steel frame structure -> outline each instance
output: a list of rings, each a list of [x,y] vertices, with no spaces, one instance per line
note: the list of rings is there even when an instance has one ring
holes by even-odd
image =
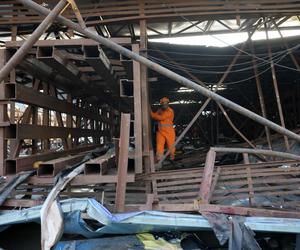
[[[135,149],[135,175],[127,173],[130,116],[121,127],[121,147],[118,161],[119,170],[117,175],[110,176],[102,173],[98,175],[78,175],[70,185],[98,185],[104,183],[116,183],[116,197],[114,197],[117,211],[123,211],[135,208],[146,209],[157,209],[169,211],[208,211],[228,213],[229,207],[208,205],[212,188],[216,184],[213,180],[213,169],[216,150],[209,151],[205,164],[200,191],[200,197],[206,204],[197,203],[163,204],[156,200],[159,191],[172,189],[157,182],[158,178],[167,179],[169,173],[155,172],[149,115],[150,92],[149,81],[149,69],[157,72],[201,93],[208,98],[187,127],[178,138],[177,143],[182,139],[211,101],[215,101],[230,125],[239,136],[255,150],[255,143],[251,142],[237,127],[229,116],[227,107],[258,122],[264,126],[269,149],[273,148],[270,128],[284,136],[286,148],[290,150],[289,137],[299,141],[300,136],[286,128],[274,62],[270,43],[267,48],[281,126],[268,119],[259,73],[257,69],[257,58],[254,56],[252,61],[262,116],[248,110],[215,93],[228,76],[240,57],[245,47],[249,44],[253,55],[255,50],[250,37],[258,30],[265,31],[269,43],[268,31],[274,30],[281,31],[288,28],[280,26],[299,12],[300,5],[291,1],[260,1],[254,9],[243,1],[234,4],[230,2],[210,3],[206,1],[189,1],[184,3],[169,0],[163,9],[159,2],[137,1],[125,1],[121,6],[115,1],[98,6],[92,4],[78,5],[83,23],[76,24],[70,20],[78,20],[78,15],[67,9],[56,21],[69,28],[62,27],[53,32],[59,37],[74,32],[81,33],[84,39],[38,40],[45,31],[45,24],[49,25],[51,20],[46,21],[37,35],[26,41],[16,41],[16,36],[22,36],[23,31],[16,28],[22,24],[36,24],[42,20],[42,16],[32,13],[33,9],[43,15],[48,14],[48,10],[27,0],[19,0],[8,6],[0,6],[7,11],[6,16],[0,17],[0,26],[9,23],[13,28],[11,32],[13,37],[0,52],[0,140],[0,175],[13,174],[22,170],[32,169],[36,162],[43,161],[45,165],[52,164],[53,170],[50,175],[54,175],[66,165],[71,164],[83,156],[77,154],[88,151],[101,143],[110,141],[118,134],[117,128],[120,124],[117,111],[120,106],[125,106],[124,101],[119,100],[119,76],[132,74],[133,88],[133,101]],[[212,29],[215,21],[231,32],[249,32],[249,38],[240,48],[217,83],[214,92],[196,76],[178,64],[193,81],[177,74],[147,59],[148,39],[152,37],[169,37],[189,34],[189,30],[204,23],[204,28],[191,34],[212,34],[220,32]],[[131,206],[126,203],[126,190],[131,186],[126,184],[135,180],[146,182],[144,193],[147,197],[146,203],[141,206]],[[273,215],[292,217],[300,217],[298,212],[285,212],[264,211],[236,208],[232,214]],[[10,118],[7,114],[8,105],[14,102],[28,105],[21,119],[17,121],[14,105],[10,105]],[[60,152],[51,152],[49,138],[61,138],[64,151]],[[257,151],[250,151],[258,155],[270,154],[274,157],[287,156],[295,160],[300,160],[298,156],[270,151]],[[28,184],[51,184],[54,178],[42,178],[34,176],[28,180]],[[24,140],[30,140],[32,155],[24,158],[19,155],[24,146]],[[23,70],[33,78],[25,85],[15,79]],[[216,15],[229,19],[234,18],[239,27],[234,30]],[[156,22],[166,22],[168,27],[166,34],[153,27]],[[179,20],[190,24],[178,31],[173,31],[173,24]],[[298,62],[288,44],[284,43],[295,66],[299,70]],[[122,31],[127,27],[130,31],[130,37],[123,37]],[[84,25],[95,28],[99,35],[85,29]],[[186,176],[195,175],[199,170],[186,171]],[[160,52],[165,59],[175,64],[175,60]],[[122,24],[114,30],[113,25],[126,21],[130,24]],[[109,35],[120,36],[107,39],[103,37],[105,32]],[[43,109],[41,123],[38,116],[38,109]],[[119,60],[108,56],[114,53],[120,56]],[[9,200],[6,204],[16,204],[16,200]],[[32,8],[24,9],[20,2]],[[45,38],[53,31],[47,29]],[[22,201],[26,206],[34,203]],[[50,123],[54,118],[57,127]],[[100,12],[102,20],[96,19]],[[248,162],[244,167],[249,170]],[[72,192],[63,192],[66,196]],[[15,14],[22,11],[22,16]],[[134,41],[139,36],[139,43]],[[119,45],[128,46],[130,50]],[[216,172],[215,178],[221,173]],[[128,57],[132,62],[126,62]],[[196,19],[200,15],[202,20]],[[139,27],[138,34],[135,27]],[[198,185],[201,176],[197,180]],[[8,21],[9,16],[13,17]]]

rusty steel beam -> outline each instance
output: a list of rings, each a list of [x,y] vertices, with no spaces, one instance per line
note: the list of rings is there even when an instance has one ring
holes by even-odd
[[[118,178],[117,175],[113,175],[111,174],[102,176],[98,174],[85,175],[81,174],[81,175],[76,176],[72,182],[69,184],[72,186],[92,185],[94,184],[113,183],[117,183]],[[29,177],[26,183],[28,184],[37,185],[51,185],[55,183],[55,178],[50,176],[45,176],[41,177],[34,175],[36,176],[33,176]],[[135,175],[133,174],[127,174],[126,179],[127,183],[131,183],[135,182]],[[10,175],[9,177],[8,175],[6,180],[7,182],[11,180],[14,176]]]
[[[289,218],[300,218],[300,212],[288,211],[272,210],[268,209],[252,208],[243,207],[227,206],[223,205],[203,204],[199,204],[199,208],[198,210],[200,213],[205,212],[218,213],[234,215],[247,216],[268,217]]]
[[[79,25],[61,16],[60,15],[57,19],[59,22],[73,29],[115,51],[123,55],[139,62],[151,69],[189,88],[194,89],[207,97],[211,98],[216,101],[229,108],[257,122],[264,126],[268,126],[275,131],[298,141],[300,141],[300,136],[293,132],[267,119],[262,117],[251,111],[203,87],[184,77],[177,74],[158,64],[153,62],[148,59],[133,52],[117,44],[86,29],[82,29]],[[47,15],[49,12],[49,10],[39,5],[32,1],[28,0],[17,0],[22,4],[27,7],[34,10],[43,15]]]
[[[37,59],[36,58],[28,57],[21,62],[19,66],[21,69],[27,72],[36,78],[41,80],[42,81],[60,88],[61,89],[71,93],[75,96],[78,97],[86,97],[86,90],[85,92],[78,88],[74,88],[74,86],[68,79],[63,76],[59,74],[53,74],[53,69],[44,63]]]
[[[108,101],[101,93],[103,92],[102,90],[103,86],[98,87],[93,84],[89,84],[84,88],[81,86],[75,86],[70,80],[63,76],[59,74],[53,74],[53,69],[41,61],[35,58],[27,58],[21,62],[19,66],[24,70],[28,72],[35,77],[41,80],[65,91],[72,94],[75,97],[83,98],[91,103],[98,105],[105,103],[110,103],[115,109],[119,108],[117,101],[113,99]]]
[[[85,154],[81,154],[79,155],[69,156],[58,158],[44,162],[40,163],[38,166],[37,175],[40,176],[50,176],[54,177],[55,176],[62,170],[75,164],[77,164],[81,162],[81,161],[85,156]]]
[[[70,47],[74,46],[78,47],[85,46],[98,46],[100,42],[97,42],[91,39],[66,39],[64,40],[39,40],[34,43],[33,47],[53,47],[51,46],[60,47]],[[119,37],[121,38],[116,37],[108,38],[115,43],[126,45],[130,45],[131,43],[131,38],[125,38]],[[8,41],[6,43],[5,41],[5,46],[7,49],[20,47],[26,42],[24,41]]]
[[[115,161],[115,157],[111,158],[107,158],[99,157],[94,159],[89,161],[90,162],[85,163],[85,167],[84,172],[86,175],[94,174],[98,174],[103,175],[107,174],[109,169],[113,168],[116,164]]]
[[[42,200],[23,199],[11,199],[9,198],[5,200],[5,202],[0,206],[3,207],[9,207],[13,208],[17,207],[21,208],[30,207],[41,205],[42,205],[44,201]]]
[[[99,175],[107,174],[109,169],[113,168],[116,164],[115,150],[113,149],[111,149],[103,155],[96,158],[92,159],[85,163],[85,167],[84,172],[86,175],[95,174],[101,174]]]
[[[142,173],[143,171],[143,163],[142,132],[142,116],[141,95],[141,90],[140,83],[141,85],[140,65],[137,61],[133,61],[133,83],[134,105],[134,126],[135,148],[135,173]],[[136,53],[139,53],[139,45],[137,44],[133,44],[132,47],[132,51]]]
[[[7,156],[7,140],[5,140],[5,125],[8,126],[9,120],[7,116],[7,105],[6,103],[2,104],[0,102],[0,176],[3,176],[5,172],[5,167],[6,163],[5,160]],[[0,49],[0,69],[2,69],[5,64],[6,60],[6,55],[7,57],[6,50],[4,49]],[[0,81],[0,86],[4,85],[2,84],[4,83]]]
[[[13,70],[21,61],[26,55],[29,50],[31,49],[34,44],[47,29],[49,26],[61,12],[64,8],[66,6],[67,0],[60,0],[51,12],[50,10],[49,13],[45,19],[42,22],[34,31],[28,39],[17,51],[10,59],[1,70],[0,73],[0,82],[4,80],[6,76],[8,76],[11,70]]]
[[[70,136],[73,138],[77,138],[91,136],[104,136],[109,134],[108,131],[102,131],[91,129],[72,128],[62,127],[46,126],[42,125],[22,124],[11,124],[10,126],[5,128],[5,138],[8,139],[39,139],[62,138],[67,138]]]
[[[265,118],[267,118],[267,115],[265,103],[260,79],[257,65],[257,61],[253,55],[252,60],[253,68],[255,76],[256,85],[258,93],[259,99],[262,115]],[[266,134],[268,145],[270,150],[272,150],[272,144],[270,132],[269,128],[266,125],[265,127],[264,125]],[[255,55],[255,52],[254,47],[252,41],[250,41],[250,46],[251,52],[254,56]]]
[[[216,152],[231,153],[241,153],[256,154],[274,157],[277,157],[287,159],[296,160],[300,160],[300,156],[294,154],[276,151],[259,149],[241,148],[233,148],[213,147],[210,149]]]
[[[284,129],[285,127],[285,122],[283,114],[281,100],[279,91],[277,78],[273,60],[272,51],[271,46],[269,40],[269,36],[266,21],[266,19],[264,19],[264,25],[266,37],[267,46],[268,54],[270,62],[271,71],[273,83],[275,94],[278,111],[281,125]],[[288,139],[288,138],[285,134],[284,139],[285,145],[287,150],[290,150],[290,145]]]
[[[121,126],[119,147],[118,166],[118,174],[117,172],[118,180],[116,190],[115,206],[115,210],[118,212],[123,212],[125,208],[126,185],[126,179],[128,168],[128,159],[129,147],[130,125],[130,114],[121,113]]]
[[[81,72],[78,67],[71,62],[66,54],[59,50],[54,47],[39,47],[37,51],[37,59],[44,63],[57,73],[66,78],[69,83],[73,88],[78,89],[77,92],[85,91],[90,94],[97,96],[101,96],[101,99],[108,103],[114,103],[113,99],[105,90],[102,84],[96,83],[97,82],[91,83],[87,81],[87,80],[83,78]]]
[[[150,101],[149,91],[148,72],[148,67],[144,64],[140,63],[140,88],[141,94],[142,126],[142,140],[143,146],[142,144],[143,151],[145,172],[152,172],[154,159],[152,159],[152,153],[153,149],[151,137],[151,130],[150,109],[149,105]],[[147,29],[147,24],[146,20],[142,20],[139,22],[140,32],[140,49],[139,53],[144,57],[147,57],[147,48],[148,44]],[[139,3],[141,10],[145,9],[144,8],[144,1]],[[146,184],[147,186],[147,192],[151,191],[150,190],[150,185]]]
[[[12,159],[6,159],[6,164],[4,170],[4,175],[13,175],[19,172],[32,169],[35,162],[46,161],[56,158],[68,155],[73,154],[84,152],[92,150],[96,148],[101,145],[90,145],[88,146],[81,146],[67,150],[61,151],[50,151],[42,153],[35,154],[28,156],[24,157],[20,157]]]
[[[244,139],[247,144],[253,148],[256,148],[256,146],[241,132],[234,124],[228,115],[226,111],[222,105],[218,103],[217,104],[222,112],[224,116],[230,125],[233,129],[240,137]]]
[[[67,57],[65,53],[63,53],[59,50],[54,47],[41,47],[43,48],[38,47],[37,51],[36,56],[37,59],[43,62],[52,68],[58,73],[70,80],[73,84],[82,85],[82,86],[86,85],[82,79],[81,78],[81,72]]]
[[[93,67],[93,68],[100,77],[107,82],[107,87],[111,90],[116,94],[119,95],[119,85],[118,80],[115,74],[115,72],[109,60],[106,56],[103,50],[98,46],[84,46],[83,48],[86,62]]]
[[[276,151],[268,150],[257,149],[241,148],[237,148],[215,147],[211,147],[207,154],[204,170],[202,180],[200,187],[199,195],[200,199],[200,203],[203,203],[208,204],[210,200],[212,190],[213,176],[214,169],[216,156],[216,153],[236,153],[262,155],[266,156],[277,157],[294,160],[300,160],[300,156],[293,154]]]
[[[9,101],[25,103],[26,104],[44,108],[49,110],[53,110],[62,113],[70,114],[76,116],[84,117],[95,120],[102,121],[107,123],[111,123],[112,121],[106,117],[96,113],[95,111],[87,108],[81,108],[69,102],[58,99],[45,93],[40,92],[31,88],[15,83],[7,83],[0,86],[0,101]]]
[[[202,182],[201,182],[199,195],[201,199],[201,202],[208,203],[209,203],[209,199],[211,196],[211,189],[213,178],[214,165],[215,165],[216,152],[212,149],[210,149],[207,154],[204,170],[202,178]]]

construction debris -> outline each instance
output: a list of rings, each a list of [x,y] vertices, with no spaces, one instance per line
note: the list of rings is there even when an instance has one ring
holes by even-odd
[[[300,1],[251,0],[245,1],[181,1],[113,0],[91,1],[61,0],[38,2],[30,0],[3,1],[0,4],[0,231],[4,235],[39,223],[39,237],[27,238],[40,246],[36,249],[181,249],[298,249],[300,245],[299,229],[300,225],[300,143],[299,20]],[[17,242],[9,242],[9,237],[0,237],[0,248],[19,249]],[[155,114],[155,121],[151,120],[150,114]],[[285,233],[281,238],[275,233]],[[170,134],[159,134],[168,130]]]

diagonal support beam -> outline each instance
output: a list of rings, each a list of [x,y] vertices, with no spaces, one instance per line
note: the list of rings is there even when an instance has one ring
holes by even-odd
[[[31,49],[34,44],[47,29],[49,26],[51,24],[64,8],[66,5],[66,0],[61,0],[55,7],[52,11],[47,12],[47,16],[40,25],[39,25],[28,39],[17,51],[5,65],[1,70],[0,73],[0,82],[4,80],[4,79],[10,72],[12,70],[19,64],[26,55],[29,50]]]

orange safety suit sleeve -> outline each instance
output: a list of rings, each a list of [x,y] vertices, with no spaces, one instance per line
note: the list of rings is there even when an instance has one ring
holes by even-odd
[[[172,118],[172,114],[173,116],[172,112],[164,112],[161,114],[156,113],[158,112],[152,112],[151,110],[151,115],[152,119],[159,121],[166,120],[164,119]]]

